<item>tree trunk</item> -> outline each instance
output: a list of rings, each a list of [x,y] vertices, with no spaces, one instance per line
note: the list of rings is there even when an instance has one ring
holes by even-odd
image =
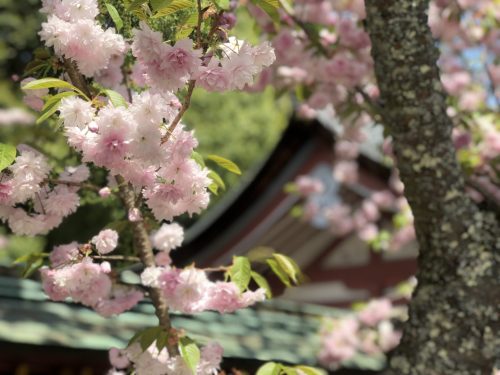
[[[400,175],[405,185],[405,194],[412,208],[419,247],[418,285],[410,304],[410,317],[404,328],[403,338],[390,361],[388,374],[437,375],[491,375],[496,360],[500,360],[500,273],[500,254],[499,225],[493,213],[480,211],[466,194],[463,173],[457,161],[451,136],[452,124],[446,113],[446,96],[442,87],[436,62],[439,54],[427,23],[428,0],[366,0],[367,30],[370,36],[377,80],[380,90],[383,121],[392,137]]]

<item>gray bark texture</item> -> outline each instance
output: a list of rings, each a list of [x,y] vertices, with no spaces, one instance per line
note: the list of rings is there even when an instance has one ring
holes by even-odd
[[[491,375],[494,366],[500,358],[500,234],[498,221],[492,213],[480,210],[466,194],[463,173],[457,161],[451,137],[452,124],[446,113],[446,96],[440,82],[437,60],[439,53],[429,28],[427,18],[428,0],[366,0],[366,27],[371,39],[376,76],[380,90],[383,121],[392,137],[401,178],[405,185],[405,194],[412,208],[419,247],[418,285],[410,304],[410,316],[405,325],[401,343],[392,356],[387,374],[436,375]]]

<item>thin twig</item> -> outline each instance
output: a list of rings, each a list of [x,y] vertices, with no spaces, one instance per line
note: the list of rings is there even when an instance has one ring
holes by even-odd
[[[46,215],[45,207],[44,209],[43,203],[39,194],[40,193],[36,193],[36,196],[39,202],[41,208],[42,214]]]
[[[100,187],[97,186],[90,183],[86,183],[80,182],[61,180],[56,179],[54,180],[47,180],[43,181],[46,183],[59,184],[70,186],[74,186],[77,187],[91,190],[95,191],[99,191]]]
[[[211,267],[203,268],[202,270],[206,272],[224,272],[228,271],[230,267],[228,266],[221,266],[219,267]]]
[[[123,261],[135,262],[139,262],[142,260],[138,257],[133,256],[113,255],[92,255],[91,258],[98,260]]]
[[[184,114],[190,106],[191,99],[194,89],[196,80],[189,80],[188,90],[184,102],[180,110],[172,122],[167,129],[167,133],[163,136],[161,140],[161,144],[165,143],[169,140],[175,129],[181,120]]]
[[[193,92],[195,86],[196,80],[193,79],[189,81],[187,93],[183,104],[179,112],[169,126],[166,133],[161,140],[161,144],[166,143],[170,138],[177,126],[181,120],[185,112],[189,109]],[[198,20],[196,30],[196,43],[195,48],[200,48],[203,46],[202,41],[201,27],[203,19],[203,13],[201,4],[201,0],[197,0],[198,16]]]
[[[203,19],[203,14],[202,9],[201,0],[197,0],[197,6],[198,16],[196,32],[196,48],[201,48],[202,46],[202,42],[201,27]]]
[[[77,67],[74,61],[64,58],[63,59],[63,63],[66,70],[73,85],[83,92],[88,98],[92,97],[90,90],[83,76],[79,72]]]

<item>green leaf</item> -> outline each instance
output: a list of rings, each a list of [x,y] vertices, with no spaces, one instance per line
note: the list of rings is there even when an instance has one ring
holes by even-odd
[[[157,9],[157,13],[152,17],[155,18],[164,17],[172,14],[178,11],[195,7],[195,2],[192,0],[173,0],[168,2],[165,6],[161,6]]]
[[[140,335],[140,345],[142,350],[144,351],[148,349],[153,343],[157,338],[162,330],[162,327],[152,327],[144,330]]]
[[[116,30],[119,32],[123,26],[123,22],[117,10],[112,4],[108,3],[105,4],[109,14],[113,21],[116,27]]]
[[[44,105],[43,109],[40,115],[36,120],[36,124],[40,124],[54,114],[59,108],[59,106],[61,98],[58,99],[60,100],[53,101],[48,105]]]
[[[210,170],[208,174],[208,177],[211,178],[214,183],[219,187],[224,190],[226,189],[225,183],[224,182],[220,176],[219,174],[212,170]]]
[[[151,6],[151,7],[154,11],[158,11],[160,9],[168,6],[172,1],[173,0],[150,0],[149,2]]]
[[[297,184],[293,182],[288,182],[290,183],[285,184],[283,191],[286,193],[290,194],[291,193],[296,193],[298,192],[298,188]]]
[[[220,9],[225,10],[229,9],[230,4],[230,0],[213,0],[213,3]]]
[[[302,277],[302,273],[299,267],[295,261],[291,258],[282,254],[275,253],[273,256],[280,266],[285,273],[292,279],[295,284],[299,283],[299,282]]]
[[[23,278],[27,278],[29,277],[43,265],[43,260],[42,256],[37,258],[33,258],[29,261],[27,263],[22,275]]]
[[[274,362],[268,362],[259,368],[256,374],[257,375],[279,375],[281,367],[282,366]]]
[[[279,279],[288,287],[292,286],[291,285],[290,280],[287,274],[281,267],[278,262],[274,259],[267,259],[266,262]]]
[[[142,7],[147,1],[148,0],[135,0],[131,1],[127,1],[126,3],[126,6],[127,10],[134,11],[140,10]]]
[[[203,168],[205,167],[205,163],[202,155],[195,151],[192,151],[191,158],[197,162],[197,164],[198,164]]]
[[[209,185],[208,184],[208,188],[214,195],[218,195],[218,190],[219,188],[217,184],[213,182]]]
[[[280,22],[280,15],[278,11],[279,7],[279,1],[277,0],[251,0],[255,5],[259,7],[267,13],[273,21],[273,22],[278,23]]]
[[[176,34],[175,39],[178,40],[188,37],[196,27],[197,26],[198,18],[198,14],[197,12],[193,12],[186,20],[177,27],[177,31]]]
[[[65,81],[56,78],[52,78],[48,77],[49,78],[44,78],[32,81],[21,87],[24,90],[32,90],[48,88],[63,88],[70,89],[75,91],[79,90],[75,86]]]
[[[208,155],[206,158],[216,163],[223,168],[235,174],[240,175],[241,175],[241,171],[239,167],[233,162],[227,159],[217,155]]]
[[[228,272],[232,282],[234,282],[239,288],[242,293],[247,289],[251,279],[251,266],[250,262],[247,257],[239,256],[233,256],[233,265],[229,268]]]
[[[326,372],[320,369],[308,366],[298,365],[300,366],[295,366],[295,368],[301,371],[307,375],[325,375],[326,373]]]
[[[265,289],[266,293],[266,297],[269,299],[272,298],[272,291],[268,282],[263,276],[258,273],[254,271],[251,271],[251,276],[252,278],[259,287]]]
[[[21,87],[24,90],[33,90],[49,88],[56,88],[69,89],[77,93],[88,100],[90,100],[82,91],[70,83],[56,78],[48,77],[32,81]]]
[[[296,205],[292,207],[290,211],[290,216],[294,218],[299,218],[303,216],[304,212],[304,208],[300,205]]]
[[[110,89],[107,89],[103,91],[110,100],[112,104],[116,107],[125,106],[126,108],[127,104],[127,103],[125,99],[122,95],[115,91]]]
[[[29,261],[30,257],[32,257],[32,256],[31,252],[30,254],[26,254],[19,257],[15,259],[12,263],[14,265],[20,264],[21,263],[25,263]]]
[[[58,93],[58,94],[47,97],[44,105],[42,109],[42,111],[49,107],[51,107],[54,103],[58,103],[64,98],[77,95],[77,93],[73,91],[66,91]]]
[[[283,366],[281,370],[283,375],[297,375],[297,369],[293,368],[294,367]]]
[[[167,332],[163,331],[160,331],[156,340],[156,346],[159,352],[164,348],[167,346],[168,338],[169,337]]]
[[[0,143],[0,172],[2,171],[13,163],[16,157],[16,147],[8,144]]]
[[[181,356],[189,367],[193,372],[193,374],[196,374],[196,369],[198,364],[200,360],[200,351],[198,347],[195,342],[191,339],[187,337],[182,337],[179,341],[179,347]]]
[[[143,332],[144,331],[138,331],[140,332],[136,332],[129,341],[127,345],[127,347],[131,346],[134,343],[139,339]]]
[[[24,255],[16,259],[12,264],[14,265],[22,263],[25,263],[25,266],[22,272],[22,278],[26,278],[30,276],[43,265],[43,260],[44,256],[42,252],[35,252],[28,254]]]

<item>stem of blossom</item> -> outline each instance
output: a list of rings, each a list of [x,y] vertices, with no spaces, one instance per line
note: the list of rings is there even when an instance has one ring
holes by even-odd
[[[41,198],[39,194],[40,193],[36,193],[36,196],[39,202],[41,208],[42,214],[46,215],[44,214],[46,214]]]
[[[123,261],[138,262],[142,260],[138,257],[131,256],[113,255],[95,255],[91,256],[93,259],[102,260],[112,260]]]
[[[213,267],[203,268],[202,270],[206,272],[224,272],[228,271],[230,267],[228,266],[221,266],[219,267]]]
[[[203,19],[203,15],[201,3],[201,0],[197,0],[197,6],[198,16],[196,34],[196,40],[197,38],[196,45],[197,43],[197,48],[200,48],[202,46],[202,42],[201,27]]]
[[[47,180],[43,181],[46,183],[59,184],[70,186],[74,186],[91,190],[98,192],[101,189],[97,186],[89,183],[81,183],[72,181],[58,180]]]
[[[139,253],[142,263],[147,267],[155,267],[155,261],[152,247],[148,233],[142,221],[131,222],[135,248]],[[171,332],[173,329],[171,325],[168,305],[160,290],[155,288],[149,288],[149,293],[155,309],[155,314],[157,315],[160,325],[164,328],[166,332]],[[115,176],[119,189],[120,195],[127,211],[129,211],[136,208],[135,201],[135,194],[132,187],[127,183],[123,177],[119,176]],[[65,67],[73,84],[84,93],[89,93],[89,89],[83,77],[79,72],[75,64],[64,59]],[[169,341],[166,346],[170,356],[176,356],[179,354],[176,342],[172,343]]]
[[[188,85],[188,89],[185,100],[179,112],[167,129],[167,133],[163,136],[161,140],[161,144],[166,143],[169,139],[171,135],[187,110],[189,108],[191,99],[194,89],[196,80],[190,80]],[[203,19],[203,13],[202,9],[201,0],[197,0],[198,16],[198,20],[196,30],[196,43],[195,48],[201,48],[203,43],[202,42],[201,27]]]
[[[484,70],[485,70],[488,81],[489,89],[490,87],[491,95],[495,98],[496,106],[499,107],[500,107],[500,99],[498,95],[496,95],[496,89],[495,82],[491,73],[489,69],[488,68],[486,61],[485,61],[483,65],[484,65]]]
[[[154,267],[156,266],[152,247],[148,233],[142,221],[135,221],[131,223],[133,234],[135,248],[139,251],[140,258],[143,264],[147,267]],[[155,308],[155,312],[159,320],[161,326],[168,332],[172,330],[170,319],[168,305],[160,290],[156,288],[149,288],[149,293],[152,301]],[[118,184],[120,195],[127,210],[129,211],[136,208],[135,201],[135,194],[131,186],[127,183],[123,177],[118,175],[115,178]],[[168,344],[167,348],[170,355],[174,356],[178,355],[177,344]]]
[[[167,133],[163,136],[161,140],[161,144],[162,144],[166,143],[169,139],[171,135],[187,110],[189,108],[191,99],[194,89],[196,80],[190,80],[189,82],[188,89],[185,100],[179,112],[172,122],[167,130]]]
[[[80,74],[76,65],[74,61],[64,58],[63,59],[63,63],[66,71],[73,85],[83,92],[90,99],[92,96],[87,84],[86,83],[84,77]]]
[[[381,117],[379,118],[374,119],[377,121],[381,121],[383,117],[382,115],[383,113],[383,108],[364,91],[362,87],[361,87],[357,85],[355,87],[355,91],[360,94],[365,102],[366,102],[373,112],[373,113]]]

